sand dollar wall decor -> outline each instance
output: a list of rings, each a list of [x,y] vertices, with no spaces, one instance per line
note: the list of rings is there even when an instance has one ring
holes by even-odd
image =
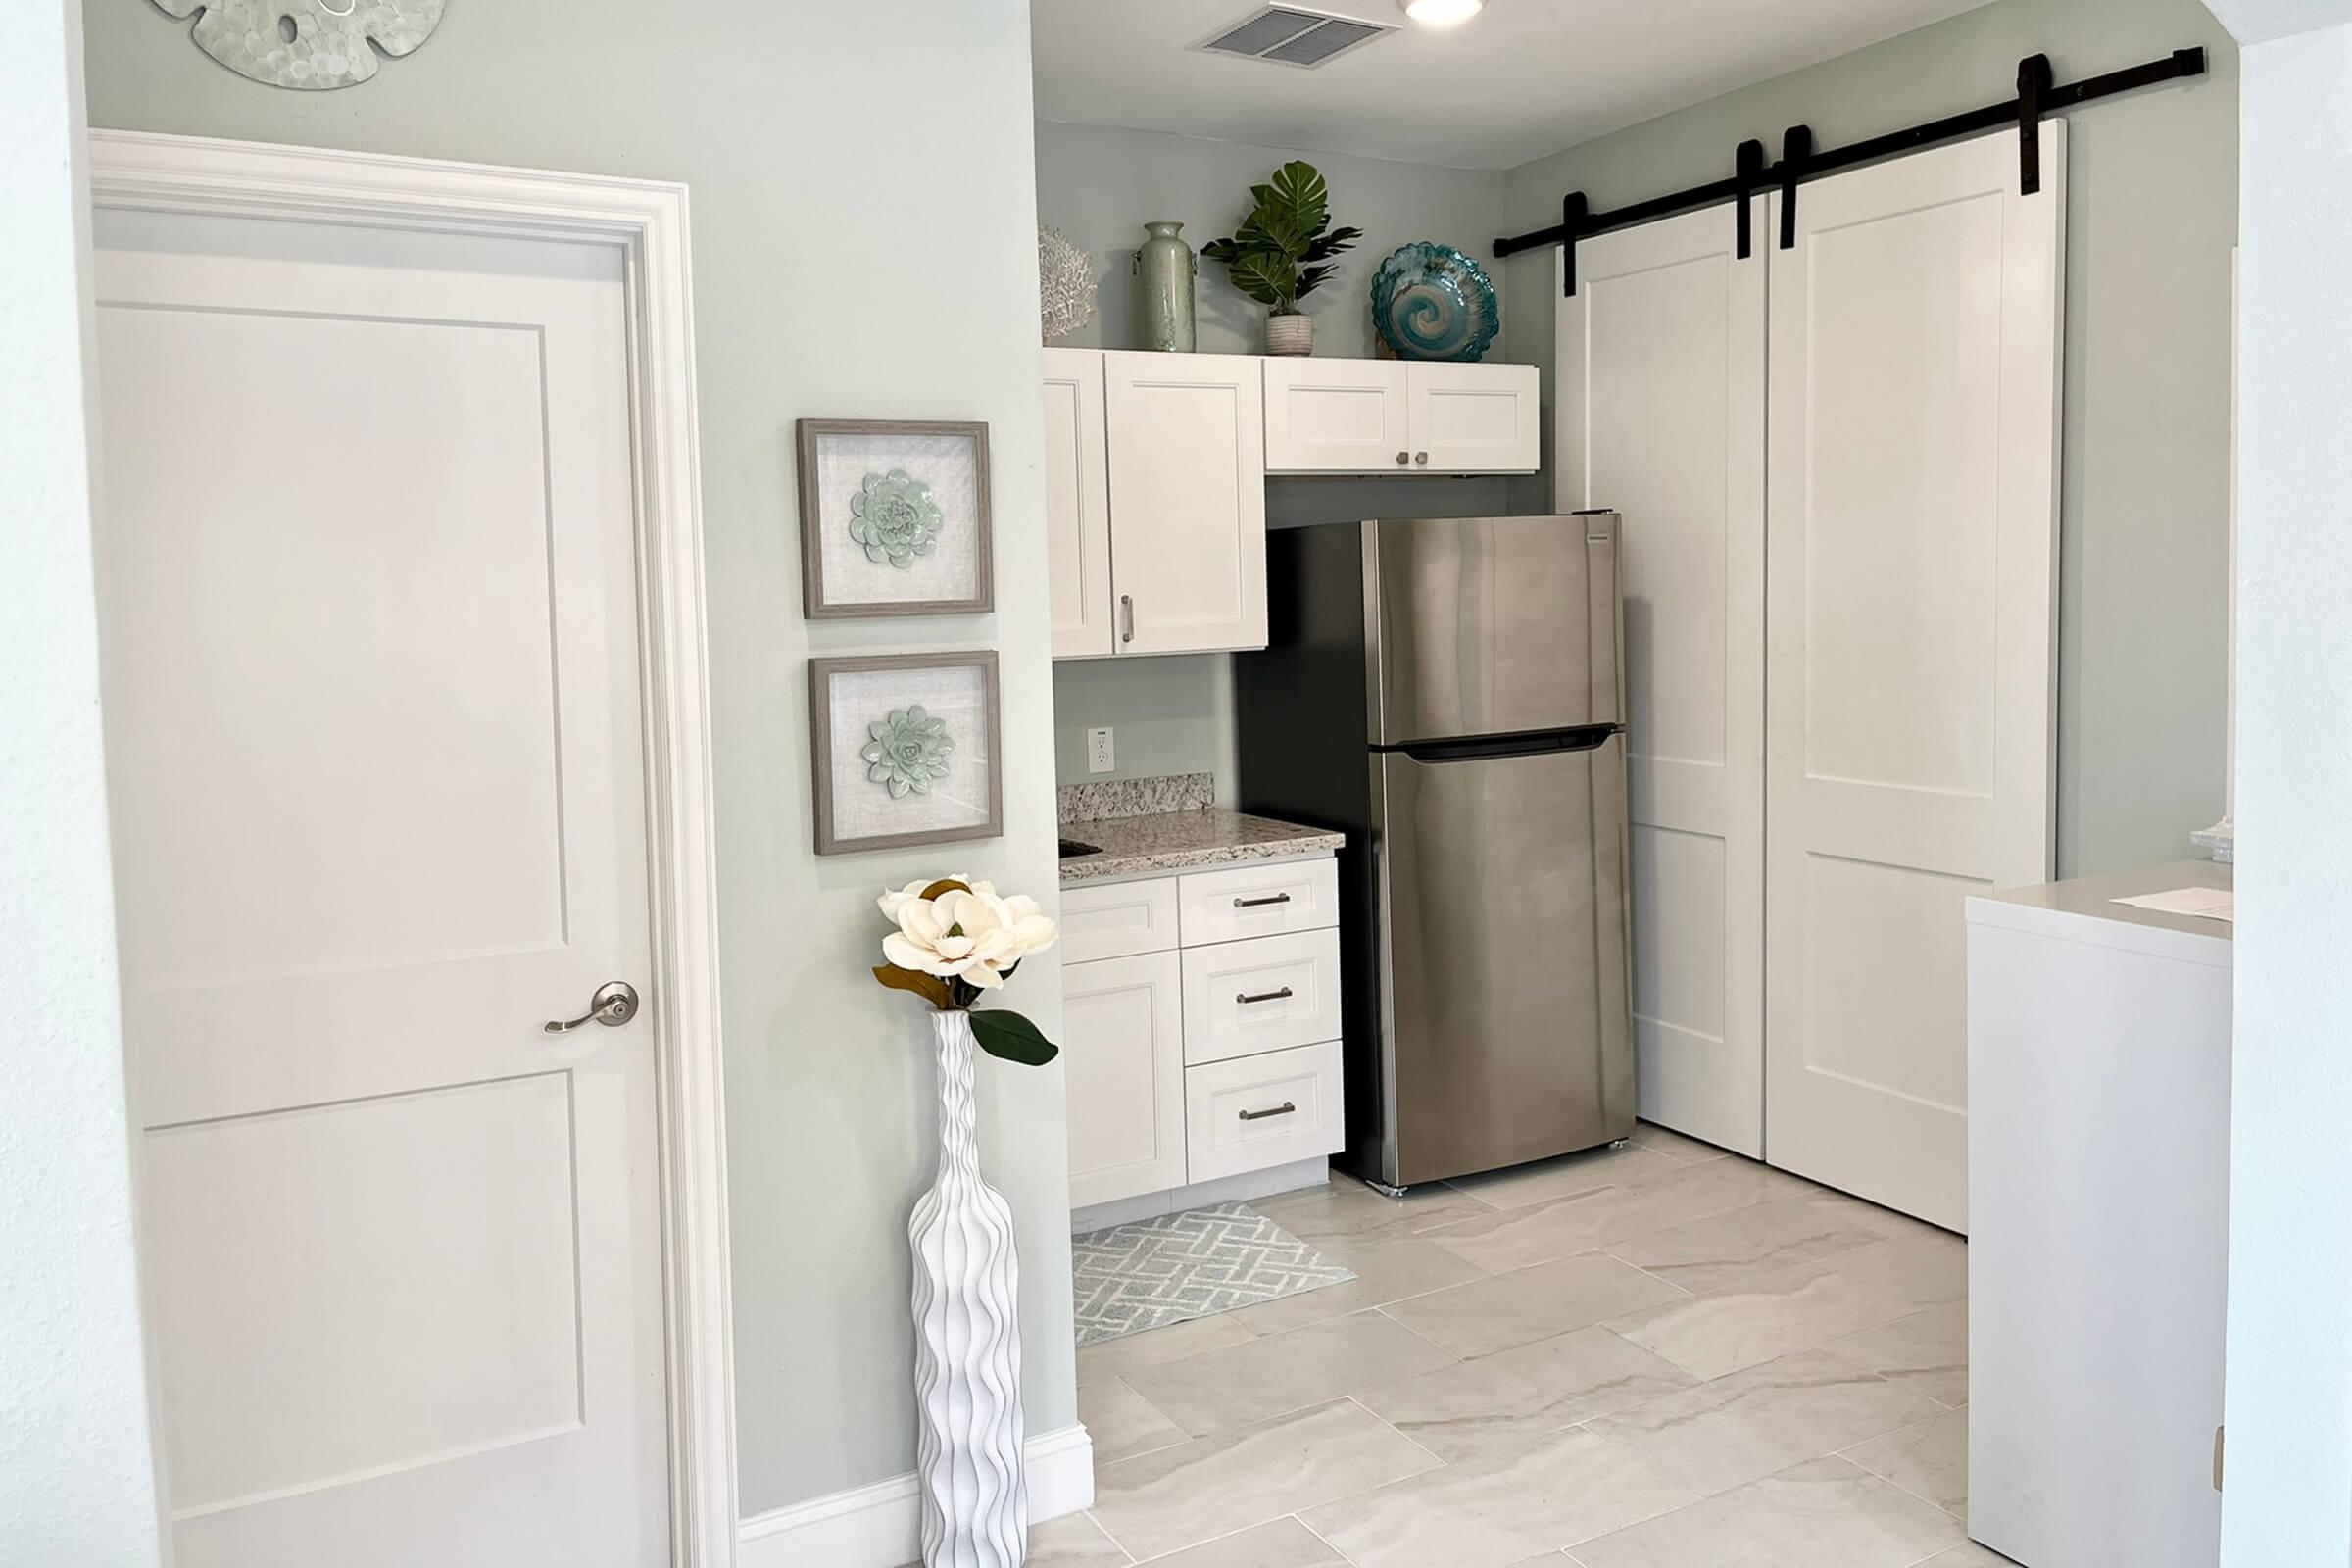
[[[291,89],[331,89],[366,81],[377,73],[376,50],[396,59],[416,51],[440,22],[447,0],[153,0],[167,15],[183,20],[202,11],[192,31],[196,44],[215,60],[252,80]]]

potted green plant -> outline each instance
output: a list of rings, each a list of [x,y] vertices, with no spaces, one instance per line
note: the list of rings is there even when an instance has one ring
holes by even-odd
[[[1362,231],[1355,227],[1330,227],[1328,183],[1311,164],[1296,160],[1275,171],[1268,182],[1251,186],[1253,209],[1232,236],[1210,242],[1201,254],[1225,265],[1235,288],[1268,308],[1267,351],[1276,355],[1304,355],[1312,352],[1312,322],[1299,310],[1299,304],[1337,271],[1329,260],[1350,248]]]

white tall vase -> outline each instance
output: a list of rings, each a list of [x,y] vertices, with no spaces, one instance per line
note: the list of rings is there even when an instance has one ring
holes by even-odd
[[[974,1040],[966,1012],[932,1013],[940,1075],[939,1160],[936,1183],[917,1202],[908,1221],[912,1251],[923,1560],[927,1568],[1021,1568],[1026,1556],[1027,1515],[1020,1396],[1015,1237],[1009,1204],[980,1178],[974,1128]]]

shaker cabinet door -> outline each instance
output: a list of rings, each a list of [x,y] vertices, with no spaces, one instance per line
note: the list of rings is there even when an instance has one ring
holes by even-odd
[[[1054,659],[1102,657],[1114,651],[1107,448],[1103,405],[1103,355],[1100,350],[1045,349],[1046,504]]]
[[[1254,357],[1113,352],[1104,356],[1116,653],[1160,654],[1261,648],[1266,644],[1265,462],[1262,362]]]
[[[1186,1154],[1180,956],[1173,950],[1064,965],[1064,1050],[1071,1205],[1080,1208],[1186,1185]]]
[[[1269,359],[1265,364],[1266,468],[1274,473],[1360,473],[1412,471],[1406,366],[1399,361],[1304,359]]]
[[[1412,466],[1414,472],[1534,472],[1541,466],[1539,371],[1534,366],[1428,363],[1408,366],[1408,381]]]

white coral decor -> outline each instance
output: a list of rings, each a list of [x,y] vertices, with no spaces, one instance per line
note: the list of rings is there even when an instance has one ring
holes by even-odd
[[[1035,901],[1025,896],[999,897],[990,883],[978,881],[967,888],[949,889],[934,900],[922,897],[925,883],[887,893],[878,901],[886,916],[896,919],[899,929],[883,939],[884,956],[892,965],[946,979],[958,979],[981,989],[1001,989],[1005,975],[1029,954],[1050,947],[1056,938],[1056,924],[1043,913]]]

